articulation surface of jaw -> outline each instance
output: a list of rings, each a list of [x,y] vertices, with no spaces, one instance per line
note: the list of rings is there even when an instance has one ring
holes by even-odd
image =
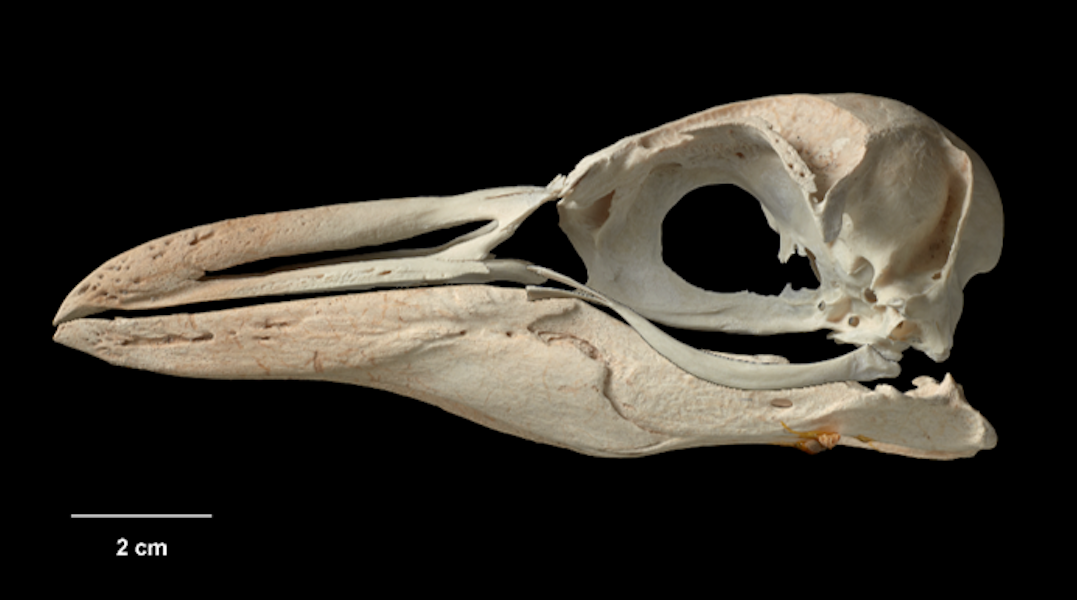
[[[637,456],[692,446],[774,442],[822,451],[840,444],[933,459],[966,456],[995,445],[995,433],[948,374],[941,383],[922,376],[906,394],[882,384],[872,390],[853,382],[897,376],[903,351],[912,347],[941,362],[950,352],[968,278],[993,268],[1001,251],[1002,213],[997,191],[981,159],[950,132],[915,110],[892,100],[851,94],[780,96],[721,106],[625,139],[582,160],[567,177],[558,176],[548,185],[495,188],[454,196],[369,201],[237,218],[184,230],[138,246],[103,264],[70,292],[55,316],[55,340],[115,364],[177,375],[210,378],[319,379],[373,387],[420,399],[500,431],[598,456]],[[691,189],[719,182],[740,186],[758,198],[769,225],[780,235],[779,258],[783,263],[795,252],[809,259],[821,286],[769,296],[715,293],[691,286],[662,262],[661,227],[665,213]],[[671,338],[649,320],[677,327],[761,335],[828,329],[832,339],[860,347],[837,359],[794,365],[777,355],[752,356],[697,350]],[[493,258],[491,251],[543,204],[557,199],[562,228],[588,269],[586,284],[522,260]],[[468,223],[487,224],[436,248],[377,252],[259,275],[221,276],[226,269],[268,258],[373,247]],[[340,294],[203,313],[107,320],[82,318],[104,311],[165,308],[212,300],[276,296],[327,291]],[[494,281],[524,284],[527,290],[478,285]],[[549,279],[570,286],[570,290],[537,287]],[[591,303],[608,307],[626,323],[593,308]],[[715,221],[715,236],[730,227]]]

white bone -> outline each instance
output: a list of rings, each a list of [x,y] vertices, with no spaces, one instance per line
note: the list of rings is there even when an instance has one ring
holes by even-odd
[[[869,346],[864,347],[834,359],[808,364],[765,364],[740,360],[692,348],[670,336],[628,308],[565,276],[544,268],[531,266],[527,268],[542,276],[575,287],[584,293],[528,286],[529,297],[533,299],[556,297],[575,297],[607,306],[619,314],[657,352],[685,371],[707,381],[730,387],[752,390],[796,388],[838,381],[868,381],[885,377],[895,377],[901,373],[898,364],[887,360]]]
[[[914,109],[896,101],[857,94],[778,96],[720,106],[627,138],[582,160],[568,176],[559,206],[561,224],[588,269],[587,285],[650,319],[675,327],[757,334],[833,329],[832,338],[841,343],[871,344],[892,359],[911,344],[938,362],[948,357],[962,305],[962,289],[971,276],[994,268],[1001,252],[1003,218],[999,194],[983,161],[953,134]],[[711,183],[741,186],[759,200],[769,224],[780,236],[779,259],[784,263],[794,251],[811,258],[822,284],[815,290],[784,290],[779,296],[710,292],[691,285],[662,262],[661,225],[666,212],[688,191]],[[728,256],[701,257],[719,269]],[[716,234],[736,225],[715,220]]]
[[[970,456],[997,443],[991,425],[966,402],[960,388],[948,374],[941,383],[926,377],[915,379],[916,389],[904,394],[885,384],[872,390],[851,382],[788,390],[750,391],[715,385],[685,372],[653,351],[630,327],[577,299],[528,300],[526,291],[480,284],[381,291],[283,302],[205,313],[117,319],[79,319],[61,324],[53,339],[116,365],[181,376],[217,379],[298,379],[331,381],[375,388],[418,399],[498,431],[596,456],[640,456],[688,447],[753,443],[795,445],[812,452],[838,444],[922,458],[947,459]],[[728,355],[750,362],[754,357]]]
[[[731,443],[788,443],[796,430],[818,450],[839,443],[922,457],[953,458],[994,446],[995,434],[948,375],[941,384],[922,376],[906,395],[885,384],[870,390],[851,381],[895,376],[902,350],[912,346],[941,361],[950,352],[968,278],[994,267],[1001,251],[1002,211],[997,191],[981,159],[951,133],[911,108],[891,100],[860,95],[797,96],[767,98],[718,107],[623,140],[585,159],[569,174],[544,187],[499,188],[455,196],[380,200],[253,216],[192,228],[141,245],[103,264],[70,292],[56,315],[56,340],[116,364],[192,377],[327,379],[386,389],[428,402],[499,430],[601,456],[639,455],[692,446]],[[661,262],[661,222],[667,210],[689,190],[712,182],[740,185],[760,199],[768,223],[781,235],[779,258],[784,262],[794,251],[811,257],[822,284],[817,290],[786,290],[778,297],[707,292],[689,285]],[[835,340],[862,346],[840,358],[807,365],[792,365],[778,355],[750,357],[694,350],[660,331],[647,318],[675,326],[759,334],[832,329]],[[541,204],[558,198],[563,227],[589,271],[586,285],[524,261],[496,259],[489,253]],[[549,278],[573,286],[574,291],[529,287],[528,292],[473,285],[366,293],[200,314],[107,321],[81,318],[104,310],[156,308],[215,299],[503,280],[535,285]],[[476,220],[491,223],[438,248],[375,253],[263,275],[221,276],[213,273],[262,258],[373,246]],[[611,307],[637,331],[586,305],[581,299]]]
[[[119,255],[99,267],[70,292],[55,316],[53,325],[110,309],[153,309],[203,301],[323,291],[356,291],[375,287],[425,285],[436,283],[472,283],[500,280],[539,284],[545,280],[526,270],[524,261],[487,258],[491,249],[512,235],[518,225],[541,204],[556,197],[559,185],[551,184],[553,190],[537,187],[493,188],[450,197],[424,197],[349,203],[238,218],[183,230],[140,245]],[[269,275],[207,277],[207,273],[266,258],[323,251],[355,249],[405,239],[433,230],[484,220],[492,222],[439,248],[355,256],[335,264],[300,267]]]

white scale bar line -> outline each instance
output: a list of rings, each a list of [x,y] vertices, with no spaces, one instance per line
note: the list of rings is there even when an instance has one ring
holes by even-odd
[[[71,518],[212,518],[212,514],[72,514]]]

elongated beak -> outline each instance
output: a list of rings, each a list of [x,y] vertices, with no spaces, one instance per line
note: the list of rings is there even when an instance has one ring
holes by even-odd
[[[526,261],[490,259],[490,250],[513,234],[517,226],[541,204],[557,197],[556,181],[546,188],[526,186],[488,189],[450,197],[422,197],[350,203],[237,218],[183,230],[145,243],[111,259],[89,275],[68,294],[53,320],[54,326],[107,310],[155,309],[206,301],[329,291],[347,292],[382,287],[407,287],[434,284],[477,283],[497,280],[536,284],[546,280],[527,269]],[[314,263],[258,275],[213,275],[218,271],[264,259],[320,252],[358,249],[405,239],[431,231],[484,220],[490,223],[437,248],[365,254],[325,263]]]
[[[745,443],[851,445],[911,456],[947,459],[970,455],[995,445],[994,429],[969,405],[950,376],[940,383],[925,377],[908,396],[886,386],[873,391],[846,382],[787,390],[746,390],[722,386],[687,374],[626,325],[560,292],[441,284],[507,281],[538,285],[551,274],[523,261],[495,259],[489,253],[541,204],[560,196],[562,181],[549,186],[500,188],[456,196],[362,202],[244,217],[191,228],[142,244],[104,263],[70,292],[57,313],[55,341],[116,365],[178,376],[212,379],[302,379],[332,381],[379,389],[423,401],[498,431],[598,456],[638,456],[694,446]],[[367,254],[259,275],[222,275],[215,272],[266,258],[375,246],[458,224],[490,222],[437,248]],[[436,286],[268,303],[209,312],[107,319],[84,317],[108,310],[158,309],[205,301],[327,291],[347,292],[382,287],[415,287]],[[685,422],[679,417],[685,405],[698,407]],[[900,419],[879,419],[885,411],[900,411]],[[925,433],[934,426],[948,433],[933,438]],[[579,288],[571,279],[548,277]]]

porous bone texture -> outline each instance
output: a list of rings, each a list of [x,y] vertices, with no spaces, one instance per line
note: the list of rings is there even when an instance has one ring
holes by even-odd
[[[1001,253],[1003,217],[999,194],[983,161],[957,137],[914,108],[893,100],[857,94],[776,96],[717,107],[628,138],[583,159],[566,179],[559,206],[562,227],[586,265],[590,287],[660,323],[687,328],[753,334],[831,330],[836,342],[870,345],[894,360],[910,345],[939,362],[948,357],[962,306],[962,289],[972,275],[993,269]],[[662,262],[661,225],[666,213],[690,190],[712,184],[738,185],[759,200],[769,225],[780,234],[779,258],[783,263],[795,252],[810,258],[821,281],[817,290],[784,290],[779,296],[705,291],[687,282]],[[738,235],[742,224],[724,222],[715,208],[714,236]],[[729,256],[700,256],[718,271]]]

